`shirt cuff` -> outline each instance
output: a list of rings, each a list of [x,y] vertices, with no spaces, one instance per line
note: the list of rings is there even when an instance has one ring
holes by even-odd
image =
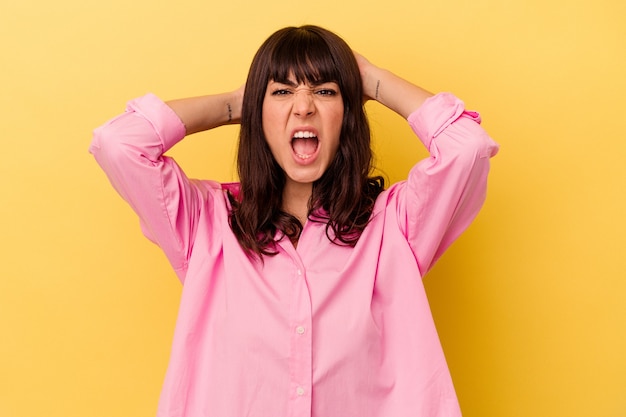
[[[186,128],[176,113],[166,104],[154,94],[149,93],[141,97],[131,100],[127,105],[127,111],[133,111],[139,114],[146,119],[150,123],[161,140],[165,151],[169,149],[185,137],[186,133]]]
[[[411,127],[427,148],[430,149],[431,141],[451,124],[460,117],[464,116],[474,120],[475,122],[480,123],[481,119],[478,113],[470,111],[466,111],[464,102],[450,93],[439,93],[427,99],[419,108],[409,115],[407,119]]]

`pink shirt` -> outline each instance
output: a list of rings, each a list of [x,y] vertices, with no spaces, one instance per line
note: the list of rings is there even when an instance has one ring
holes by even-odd
[[[483,130],[477,113],[465,111],[462,101],[445,92],[431,98],[407,119],[431,155],[413,168],[407,180],[393,185],[378,197],[370,222],[355,248],[338,246],[327,240],[324,224],[306,222],[296,250],[287,238],[278,241],[278,256],[264,258],[264,264],[245,256],[228,224],[229,207],[225,189],[237,186],[187,178],[178,165],[163,154],[185,136],[185,128],[172,110],[152,94],[130,102],[126,112],[96,130],[90,149],[118,192],[138,214],[144,234],[161,247],[184,285],[169,365],[158,408],[158,417],[460,417],[460,410],[421,279],[441,254],[471,223],[484,201],[490,157],[499,149]]]

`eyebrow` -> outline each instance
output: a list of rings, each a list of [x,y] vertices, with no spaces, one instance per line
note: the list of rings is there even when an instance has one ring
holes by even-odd
[[[287,85],[288,86],[295,88],[298,86],[298,83],[294,81],[288,79],[286,80],[270,80],[270,82]]]

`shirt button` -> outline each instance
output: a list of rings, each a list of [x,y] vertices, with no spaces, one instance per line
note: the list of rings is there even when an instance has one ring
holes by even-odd
[[[299,268],[297,271],[298,276],[301,276],[302,274],[302,272]]]
[[[304,395],[305,390],[303,389],[305,388],[300,387],[299,386],[296,390],[297,395],[300,396]]]
[[[305,333],[305,327],[303,326],[299,326],[296,328],[296,332],[301,335]]]

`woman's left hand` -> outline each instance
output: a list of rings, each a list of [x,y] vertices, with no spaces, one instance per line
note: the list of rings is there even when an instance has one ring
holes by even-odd
[[[358,65],[362,81],[364,93],[364,101],[375,100],[402,116],[406,118],[424,102],[429,97],[433,94],[385,69],[372,64],[363,56],[354,50],[353,52]]]
[[[377,92],[376,90],[377,78],[371,74],[374,73],[377,68],[367,60],[364,56],[354,50],[353,52],[358,65],[362,81],[364,92],[364,102],[377,99]]]

